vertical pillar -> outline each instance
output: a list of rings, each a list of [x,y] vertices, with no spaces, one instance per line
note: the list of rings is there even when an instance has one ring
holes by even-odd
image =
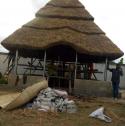
[[[33,62],[33,58],[31,58],[30,67],[30,75],[31,75]]]
[[[72,80],[70,78],[69,83],[69,94],[73,93],[72,92],[72,85],[71,87],[72,83]]]
[[[75,71],[74,71],[74,76],[72,74],[73,71],[71,71],[71,77],[69,82],[69,93],[72,93],[72,83],[74,83],[75,78],[76,79],[76,75],[77,75],[77,62],[78,62],[77,52],[76,52],[76,57],[75,57]],[[73,78],[74,77],[74,78]],[[74,84],[73,84],[74,85]]]
[[[107,81],[107,67],[108,59],[107,57],[105,61],[105,65],[104,76],[104,81]]]
[[[76,51],[76,55],[75,66],[75,72],[74,79],[76,79],[77,71],[77,66],[78,58],[77,53]]]
[[[10,65],[11,59],[11,57],[9,55],[8,62],[6,74],[9,74]]]
[[[43,71],[43,77],[45,77],[46,65],[46,50],[45,50],[44,54],[44,58]]]
[[[16,50],[15,63],[15,70],[14,70],[17,76],[17,72],[18,62],[18,50]]]

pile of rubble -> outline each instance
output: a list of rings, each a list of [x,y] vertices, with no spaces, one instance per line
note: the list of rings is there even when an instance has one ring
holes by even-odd
[[[28,107],[35,109],[41,110],[44,111],[61,112],[75,113],[77,110],[76,106],[73,100],[68,100],[68,96],[67,92],[53,89],[49,88],[47,88],[45,89],[40,91],[40,92],[37,96],[33,101],[32,103],[28,103],[27,106]]]

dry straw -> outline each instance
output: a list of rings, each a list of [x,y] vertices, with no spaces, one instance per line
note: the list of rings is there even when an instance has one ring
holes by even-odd
[[[48,87],[48,82],[45,80],[43,80],[33,85],[28,87],[17,97],[12,101],[5,107],[3,108],[6,110],[11,110],[15,108],[20,107],[20,106],[25,104],[26,103],[27,103],[39,93],[39,91]]]

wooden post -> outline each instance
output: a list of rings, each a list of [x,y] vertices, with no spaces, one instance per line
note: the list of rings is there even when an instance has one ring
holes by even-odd
[[[72,88],[71,86],[72,84],[72,80],[70,78],[69,83],[69,94],[73,93],[72,92]]]
[[[105,65],[104,76],[104,81],[107,81],[107,67],[108,59],[107,57],[105,61]]]
[[[18,50],[16,50],[15,63],[15,72],[17,76],[17,72],[18,62]]]
[[[30,76],[31,74],[33,62],[33,58],[31,58],[30,67]]]
[[[9,74],[10,63],[11,61],[11,57],[9,56],[8,60],[7,71],[6,69],[6,74]]]
[[[72,74],[70,79],[69,82],[69,93],[72,93],[72,83],[74,83],[75,78],[76,80],[77,72],[77,62],[78,60],[77,53],[76,51],[76,55],[75,59],[76,57],[75,62],[75,69],[74,78],[73,78]],[[72,71],[71,70],[71,72],[72,72]]]
[[[45,50],[44,54],[44,58],[43,71],[43,77],[45,77],[46,65],[46,50]]]
[[[75,72],[74,79],[76,79],[77,73],[77,64],[78,60],[77,53],[76,51],[76,55],[75,66]]]

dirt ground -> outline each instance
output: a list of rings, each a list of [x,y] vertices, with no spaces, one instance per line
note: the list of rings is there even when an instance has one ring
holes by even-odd
[[[69,97],[72,99],[76,102],[77,108],[78,109],[77,113],[73,114],[63,113],[42,112],[42,111],[27,109],[20,108],[12,111],[6,111],[0,110],[0,126],[57,126],[55,125],[60,126],[124,126],[125,124],[125,101],[123,100],[114,101],[110,98],[81,98]],[[111,119],[112,117],[112,121],[111,123],[107,123],[94,118],[89,117],[89,114],[101,106],[102,106],[106,109],[105,110],[104,114],[108,115]],[[6,90],[4,93],[5,94]]]

